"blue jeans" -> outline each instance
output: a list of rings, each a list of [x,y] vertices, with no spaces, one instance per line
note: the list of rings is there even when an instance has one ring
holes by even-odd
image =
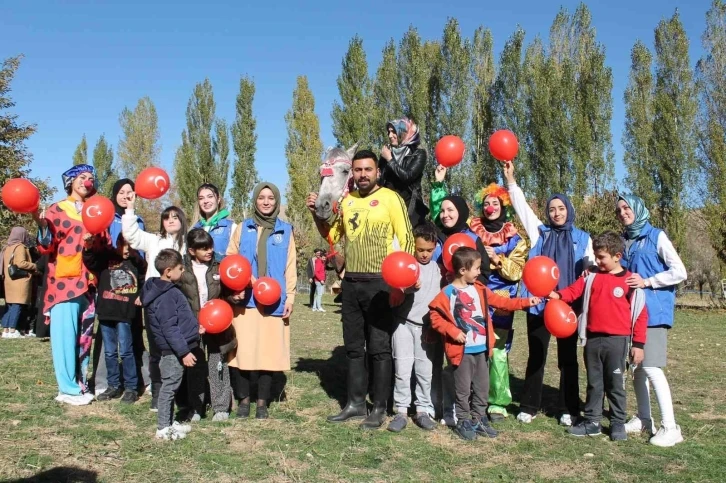
[[[6,311],[2,318],[2,324],[3,328],[8,329],[16,329],[19,322],[27,305],[21,304],[10,303],[12,304],[7,304]]]
[[[120,355],[122,364],[124,387],[127,390],[138,391],[138,379],[136,367],[136,362],[133,350],[131,322],[101,320],[100,325],[102,334],[107,374],[108,388],[120,388],[119,366],[118,361]]]
[[[321,281],[315,281],[315,297],[314,301],[313,308],[322,309],[322,300],[325,289],[325,282]]]

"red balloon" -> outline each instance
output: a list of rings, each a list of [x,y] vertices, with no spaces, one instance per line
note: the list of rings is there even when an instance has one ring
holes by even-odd
[[[35,212],[38,208],[40,200],[40,194],[38,188],[29,180],[22,178],[9,179],[2,188],[1,197],[3,202],[7,208],[16,213],[30,213]]]
[[[94,234],[99,234],[103,232],[110,226],[113,221],[115,213],[115,208],[112,202],[106,197],[99,195],[94,195],[85,202],[83,206],[82,217],[83,224],[89,233]]]
[[[435,147],[435,156],[438,164],[448,168],[452,167],[460,163],[464,157],[465,145],[460,137],[453,135],[445,135],[437,143]]]
[[[282,292],[280,285],[276,280],[270,277],[260,277],[253,285],[253,295],[255,299],[259,304],[267,306],[274,305],[280,300]]]
[[[219,271],[221,280],[224,285],[229,288],[236,291],[243,291],[249,284],[252,273],[251,264],[244,256],[238,254],[227,256],[221,261]]]
[[[233,311],[231,307],[226,301],[219,299],[214,299],[207,302],[200,310],[198,319],[201,326],[210,334],[217,334],[223,332],[232,324],[233,316]]]
[[[545,326],[552,335],[558,338],[565,338],[570,336],[576,332],[578,323],[577,316],[569,305],[561,300],[557,299],[551,299],[545,304],[544,319]]]
[[[408,288],[416,284],[419,278],[419,265],[415,258],[409,253],[402,251],[397,251],[389,254],[382,262],[381,271],[384,281],[393,288],[402,289]]]
[[[546,297],[556,288],[560,275],[559,268],[553,260],[545,256],[536,256],[527,261],[523,269],[522,280],[529,292],[535,296],[540,297]]]
[[[135,182],[135,192],[139,197],[147,199],[156,199],[161,197],[166,194],[170,187],[170,179],[167,173],[162,169],[158,167],[149,167],[140,172]]]
[[[468,235],[464,233],[458,233],[448,237],[443,246],[442,252],[442,256],[445,268],[450,272],[453,272],[452,257],[456,250],[464,246],[476,249],[476,242]]]
[[[512,161],[517,155],[519,146],[517,138],[514,133],[508,130],[498,130],[491,135],[489,142],[489,148],[490,152],[494,158],[502,162]]]

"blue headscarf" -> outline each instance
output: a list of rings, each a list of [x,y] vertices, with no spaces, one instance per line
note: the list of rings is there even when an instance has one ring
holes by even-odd
[[[83,173],[91,173],[94,177],[94,189],[96,186],[96,173],[94,167],[90,165],[84,164],[78,164],[80,165],[75,165],[62,174],[63,185],[66,192],[69,192],[73,181],[76,177]]]
[[[635,219],[633,223],[625,227],[627,238],[630,240],[637,238],[644,227],[648,222],[650,218],[650,214],[642,199],[633,195],[619,195],[618,202],[622,200],[626,202],[633,212]]]
[[[555,194],[548,199],[546,206],[546,212],[548,220],[548,225],[551,230],[548,236],[545,237],[542,248],[542,255],[549,257],[556,262],[560,272],[560,277],[557,285],[557,289],[562,289],[567,287],[573,283],[577,278],[575,271],[574,248],[574,244],[572,236],[572,231],[575,218],[575,210],[571,202],[567,196],[563,194]],[[555,226],[549,212],[550,203],[555,199],[559,200],[565,205],[567,212],[566,222],[561,226]]]

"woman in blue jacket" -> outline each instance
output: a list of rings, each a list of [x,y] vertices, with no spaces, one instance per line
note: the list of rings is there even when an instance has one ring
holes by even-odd
[[[629,433],[645,432],[650,436],[650,443],[662,447],[669,447],[683,441],[681,430],[675,420],[670,388],[662,367],[666,367],[668,330],[672,327],[674,320],[676,286],[687,279],[685,266],[665,232],[649,224],[650,214],[642,199],[632,195],[619,196],[616,211],[618,218],[625,230],[626,251],[621,263],[634,274],[626,281],[630,287],[642,289],[645,293],[648,313],[648,325],[644,361],[634,370],[634,383],[638,412],[625,426]],[[651,413],[648,383],[653,386],[661,414],[662,426],[655,434]]]
[[[252,284],[258,278],[266,276],[275,279],[281,287],[281,298],[275,305],[265,306],[256,304],[250,287],[230,299],[235,303],[233,324],[237,340],[236,353],[229,363],[232,385],[239,404],[237,413],[238,417],[248,417],[250,412],[250,383],[252,372],[259,373],[256,419],[268,418],[267,404],[270,398],[273,373],[290,370],[290,343],[289,318],[292,313],[297,280],[296,263],[296,251],[292,225],[279,218],[281,198],[278,188],[273,183],[261,182],[253,189],[254,210],[252,216],[238,225],[232,236],[226,252],[227,255],[241,254],[248,259],[252,267]]]
[[[236,223],[228,218],[230,214],[228,210],[223,208],[223,200],[217,187],[210,183],[204,183],[198,188],[197,195],[200,219],[192,228],[202,228],[210,234],[214,242],[214,251],[215,259],[218,263],[224,258],[232,235],[237,227]]]
[[[555,260],[561,275],[556,289],[562,289],[572,284],[594,261],[594,257],[590,235],[574,226],[575,211],[568,197],[563,194],[554,194],[547,202],[547,225],[540,221],[526,200],[523,192],[516,184],[513,163],[509,162],[504,165],[504,174],[512,204],[526,231],[531,247],[528,259],[543,255]],[[544,325],[544,303],[527,309],[527,330],[529,353],[523,390],[520,403],[520,412],[517,418],[520,422],[530,423],[540,409],[545,365],[551,335]],[[560,424],[570,427],[580,411],[577,348],[577,333],[570,337],[557,339],[558,367],[560,371],[559,398]],[[524,286],[522,297],[532,296]]]

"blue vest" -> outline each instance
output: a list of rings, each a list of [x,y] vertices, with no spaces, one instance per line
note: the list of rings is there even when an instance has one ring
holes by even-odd
[[[588,233],[573,226],[572,232],[573,246],[575,265],[575,273],[579,276],[585,269],[584,262],[584,258],[590,236]],[[545,241],[551,234],[551,228],[545,225],[541,225],[538,229],[540,235],[538,240],[534,247],[530,250],[528,260],[542,254],[542,249]],[[536,306],[530,307],[527,311],[534,315],[543,315],[545,303]],[[524,284],[521,284],[521,297],[531,297],[533,296],[526,288]]]
[[[281,285],[281,299],[277,304],[270,306],[264,306],[260,309],[265,315],[282,316],[286,300],[286,285],[285,270],[287,265],[290,240],[293,230],[293,226],[277,218],[273,232],[267,241],[267,274],[258,274],[257,241],[257,226],[252,219],[244,220],[241,230],[239,253],[250,261],[252,268],[252,274],[257,278],[264,276],[272,277]],[[256,307],[251,290],[245,290],[245,302],[247,309]]]
[[[115,213],[112,223],[109,227],[109,234],[111,238],[111,243],[115,249],[117,245],[117,240],[118,236],[122,233],[122,223],[121,216],[117,213]],[[145,230],[145,226],[143,220],[137,216],[138,225],[141,230]],[[142,251],[138,251],[138,252],[142,258],[145,258],[145,253]]]
[[[208,230],[208,232],[212,238],[214,243],[214,251],[215,261],[220,262],[226,256],[226,252],[232,233],[233,221],[226,218],[218,221],[216,225]],[[200,220],[192,228],[205,228]]]
[[[653,227],[647,222],[639,235],[626,250],[621,262],[623,266],[632,272],[638,274],[644,279],[668,270],[669,268],[658,254],[657,247],[658,238],[662,230]],[[646,307],[648,311],[648,327],[672,327],[674,320],[675,299],[676,285],[657,289],[649,288],[644,289],[646,297]]]

